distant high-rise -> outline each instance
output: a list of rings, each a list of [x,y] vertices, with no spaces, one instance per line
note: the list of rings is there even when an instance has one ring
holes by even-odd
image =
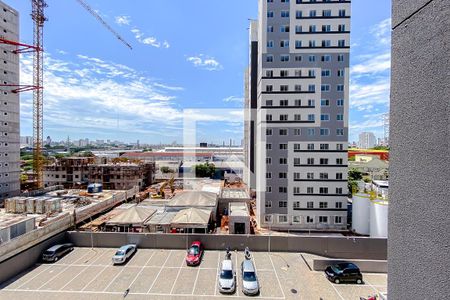
[[[363,132],[359,134],[359,142],[358,144],[359,148],[364,149],[369,149],[375,147],[377,143],[377,140],[373,132]]]
[[[257,219],[261,227],[283,230],[291,229],[345,229],[347,214],[347,172],[350,24],[351,1],[339,0],[318,1],[308,0],[259,0],[259,18],[257,29],[251,23],[251,62],[248,73],[247,106],[256,113],[247,112],[246,139],[249,169],[253,158],[257,195]],[[257,55],[257,61],[253,61],[253,55]]]
[[[5,88],[1,90],[0,115],[0,203],[6,198],[20,194],[20,183],[19,179],[20,175],[20,125],[19,94],[11,92],[11,88]],[[16,47],[4,44],[0,44],[0,82],[3,84],[17,84],[20,82],[19,77],[19,55],[11,53]],[[19,15],[17,11],[0,1],[0,36],[6,40],[19,41]]]

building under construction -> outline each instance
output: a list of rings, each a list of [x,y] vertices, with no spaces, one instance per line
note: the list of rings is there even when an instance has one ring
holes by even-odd
[[[62,185],[66,188],[70,188],[87,185],[89,177],[89,170],[88,165],[95,163],[95,158],[91,157],[68,157],[66,158],[57,159],[53,164],[44,167],[44,186],[46,187],[58,185]]]

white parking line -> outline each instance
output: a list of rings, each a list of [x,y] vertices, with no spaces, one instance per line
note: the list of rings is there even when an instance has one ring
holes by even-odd
[[[103,291],[105,292],[111,285],[120,275],[123,271],[124,271],[125,267],[122,267],[121,269],[116,275],[104,289]]]
[[[145,267],[149,262],[152,258],[156,252],[152,252],[152,253],[149,258],[145,263],[144,267],[141,267],[141,269],[130,284],[129,287],[130,288],[132,287],[134,283],[141,274],[145,268]]]
[[[270,253],[269,254],[269,258],[272,265],[273,269],[275,272],[276,278],[283,295],[283,299],[287,298],[286,297],[282,286],[276,269],[274,264]]]
[[[176,277],[173,283],[170,293],[170,295],[172,294],[175,287],[175,285],[178,279],[181,272],[183,266],[185,262],[184,259],[183,259],[182,263],[179,269]]]
[[[147,292],[147,294],[149,294],[151,289],[152,289],[154,285],[160,274],[164,268],[164,267],[168,260],[171,255],[171,254],[173,251],[174,250],[170,250],[169,254],[166,259],[162,266],[161,267],[157,275],[151,285]]]
[[[196,288],[199,275],[200,269],[197,269],[197,273],[196,278],[194,283],[193,288],[191,295],[194,295],[195,288]]]
[[[62,290],[77,278],[78,278],[78,276],[89,268],[89,266],[85,266],[84,269],[83,269],[75,276],[62,287],[58,290]]]
[[[34,276],[17,287],[20,288],[28,283],[37,277],[50,268],[50,266],[46,266],[45,268],[44,266],[44,269]]]
[[[218,277],[221,269],[220,262],[220,252],[218,252],[217,269],[215,283],[215,288],[214,295],[217,295],[218,285]]]
[[[256,265],[256,261],[254,256],[252,253],[251,258],[253,261],[254,267],[257,275],[258,277],[259,272],[258,274],[258,270]],[[259,296],[263,297],[262,289],[261,285],[261,281],[259,279],[259,286],[260,284],[259,289],[260,289],[259,293]]]
[[[341,300],[345,300],[345,299],[336,288],[332,283],[327,280],[329,279],[326,279],[328,282],[333,288],[340,298]]]
[[[236,275],[237,279],[236,277],[236,292],[237,296],[240,296],[239,289],[239,282],[238,277],[239,279],[238,272],[240,272],[240,269],[238,263],[238,259],[237,261],[238,254],[237,249],[234,254],[235,255],[236,271],[237,274]]]
[[[93,282],[105,271],[108,266],[105,266],[94,278],[85,285],[81,291],[83,291]]]

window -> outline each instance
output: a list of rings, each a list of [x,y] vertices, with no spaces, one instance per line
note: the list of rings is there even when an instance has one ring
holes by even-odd
[[[289,71],[287,70],[281,70],[280,73],[280,77],[288,77],[289,75]]]
[[[335,204],[335,208],[338,209],[342,209],[343,205],[343,203],[341,202],[336,202]]]
[[[331,75],[331,71],[326,69],[324,70],[322,70],[322,77],[330,77]]]
[[[279,149],[282,150],[287,150],[288,146],[287,144],[279,144]]]
[[[330,105],[330,101],[327,99],[322,99],[321,101],[321,105],[322,107],[329,106]]]
[[[283,40],[281,41],[280,42],[280,47],[283,48],[288,48],[289,46],[289,40]]]
[[[320,150],[329,150],[329,144],[320,144]]]
[[[329,161],[327,158],[320,158],[320,165],[328,165]]]
[[[322,84],[321,87],[321,91],[324,92],[329,92],[330,90],[330,85],[328,84]]]
[[[321,121],[329,121],[330,119],[330,115],[328,114],[321,114]]]
[[[338,70],[338,75],[336,76],[340,77],[344,77],[345,73],[345,70],[341,69]]]
[[[273,219],[272,217],[274,216],[270,215],[265,215],[264,218],[264,222],[267,223],[273,223]]]
[[[273,90],[273,85],[267,85],[266,88],[266,92],[272,92]]]
[[[273,48],[273,44],[274,44],[273,40],[269,40],[267,43],[267,47],[269,48]]]
[[[267,32],[274,32],[274,27],[272,26],[267,26]]]
[[[300,188],[298,187],[294,187],[293,192],[294,195],[297,195],[301,193],[300,190]],[[295,209],[295,204],[294,207]]]
[[[343,188],[336,188],[336,194],[343,194]]]
[[[338,26],[338,31],[341,32],[345,32],[345,28],[346,30],[345,25],[346,24],[341,24],[339,25]]]
[[[282,165],[286,165],[287,163],[287,158],[279,158],[279,164]],[[282,145],[286,145],[287,147],[287,144],[280,144],[280,146]],[[284,150],[286,149],[281,149]]]
[[[267,14],[268,19],[269,18],[273,18],[274,16],[274,15],[273,11],[268,11]]]
[[[320,173],[320,179],[323,180],[328,179],[328,173]]]
[[[294,120],[297,121],[301,121],[301,114],[295,114],[294,116]]]
[[[328,224],[328,216],[319,216],[319,223],[324,224]]]
[[[266,144],[266,150],[272,150],[272,144],[268,143],[270,144]]]
[[[279,116],[279,120],[282,121],[287,121],[288,119],[288,115],[287,114],[283,114]]]
[[[311,62],[315,62],[316,60],[316,56],[314,55],[309,55],[309,61]]]
[[[302,41],[300,40],[296,40],[295,43],[295,48],[298,49],[302,48]]]
[[[323,55],[321,58],[322,62],[330,62],[331,60],[331,56],[329,55]]]
[[[339,136],[344,136],[344,129],[342,128],[337,128],[336,131],[336,135]]]
[[[339,55],[338,56],[338,62],[343,62],[344,60],[344,56],[345,55],[341,54]]]
[[[266,58],[266,62],[273,62],[273,55],[267,55]]]
[[[272,191],[272,187],[270,186],[266,186],[266,191],[267,193],[271,193]],[[270,202],[271,204],[271,201]]]
[[[299,92],[299,91],[303,90],[302,89],[301,85],[297,84],[295,86],[295,91]]]
[[[302,32],[302,26],[298,25],[296,25],[295,30],[295,31],[297,34]]]
[[[327,128],[321,128],[320,131],[320,135],[323,136],[328,136],[329,134],[329,129]]]
[[[273,70],[266,70],[266,77],[273,77]]]
[[[297,10],[296,13],[296,18],[298,19],[302,18],[302,11]]]
[[[334,223],[337,224],[342,224],[342,217],[340,216],[335,216],[335,218]]]
[[[284,18],[289,18],[289,11],[287,10],[285,11],[281,11],[281,17]]]
[[[320,210],[321,209],[325,209],[328,208],[328,203],[326,202],[320,202],[319,205]]]
[[[314,158],[308,158],[307,161],[307,165],[314,165]]]
[[[288,217],[285,215],[279,215],[278,218],[278,223],[287,223],[288,221]]]
[[[312,17],[316,17],[316,13],[317,15],[316,10],[312,10],[309,12],[309,16]]]
[[[345,17],[346,15],[346,10],[344,9],[340,9],[339,12],[339,17]]]
[[[294,180],[299,180],[301,178],[301,174],[297,172],[295,172],[294,175]]]
[[[313,143],[309,143],[308,145],[307,143],[307,150],[314,150],[315,149],[315,145]]]
[[[307,131],[307,135],[310,136],[315,136],[315,129],[313,128],[308,128]]]
[[[314,202],[310,201],[308,202],[307,203],[307,208],[309,209],[313,209],[314,207]]]
[[[281,136],[285,136],[288,135],[288,130],[286,129],[280,129],[279,132],[280,137]]]
[[[338,99],[337,102],[337,106],[344,106],[344,100],[342,99]]]
[[[337,87],[337,91],[339,92],[343,92],[344,90],[344,85],[342,84],[338,84]]]
[[[280,27],[280,31],[284,33],[286,33],[290,32],[290,26],[288,25],[283,25]]]
[[[282,208],[288,207],[287,206],[287,201],[279,201],[279,207]],[[282,189],[282,187],[279,188]]]
[[[322,40],[322,47],[331,47],[331,40]]]
[[[301,129],[296,129],[298,128],[294,129],[294,135],[296,136],[300,136],[301,134]]]
[[[309,47],[313,47],[312,48],[316,47],[316,41],[314,40],[310,40],[309,43]]]
[[[331,15],[331,10],[323,10],[322,12],[322,16],[326,17],[330,17]]]
[[[301,106],[301,99],[297,99],[294,101],[294,105],[297,106]]]
[[[272,201],[265,201],[265,207],[267,208],[271,208],[272,206]]]
[[[270,157],[266,157],[266,164],[270,165],[271,163],[272,165],[272,158]]]
[[[286,179],[287,177],[287,173],[283,172],[280,172],[279,175],[279,177],[277,178],[282,179]]]
[[[307,179],[312,179],[310,180],[314,179],[314,173],[312,172],[308,172],[307,175]]]
[[[282,62],[288,62],[289,60],[289,55],[281,55],[280,57]]]
[[[343,121],[344,119],[344,115],[342,114],[338,114],[337,117],[337,121]]]
[[[337,144],[336,146],[336,150],[341,151],[344,149],[344,145],[342,144]]]
[[[343,165],[343,159],[341,158],[337,158],[336,161],[336,165]]]
[[[267,3],[273,3],[273,0],[267,0]]]
[[[306,223],[310,224],[314,223],[314,218],[310,216],[307,216],[306,219]]]
[[[294,166],[298,166],[302,164],[301,163],[300,158],[294,158]]]
[[[313,114],[308,114],[308,121],[313,122],[315,121],[315,115]]]
[[[328,188],[326,187],[320,187],[319,189],[319,193],[322,194],[328,194]]]
[[[302,56],[300,55],[295,55],[295,61],[298,62],[302,61]]]
[[[292,219],[292,223],[301,223],[301,216],[293,216]],[[295,208],[295,202],[294,204],[294,210]]]
[[[311,77],[315,77],[315,70],[313,69],[309,70],[308,71],[308,76]]]
[[[272,115],[271,114],[267,114],[266,117],[266,121],[272,121]]]
[[[314,25],[310,25],[309,28],[309,32],[316,32],[316,26]]]
[[[289,101],[287,100],[280,100],[280,106],[284,107],[289,106]]]
[[[312,187],[307,187],[307,194],[314,194],[314,188]]]
[[[311,99],[309,99],[308,102],[308,106],[311,107],[315,107],[315,100]]]
[[[272,173],[268,172],[266,174],[266,179],[271,179],[272,177]]]
[[[315,92],[315,84],[309,84],[308,87],[308,91],[311,92]]]
[[[331,30],[331,25],[322,25],[322,31],[325,32],[330,32]]]

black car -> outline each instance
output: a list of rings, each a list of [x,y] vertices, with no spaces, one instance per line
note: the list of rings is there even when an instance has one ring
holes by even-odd
[[[44,251],[42,255],[42,260],[46,262],[55,262],[57,261],[63,256],[74,249],[74,245],[70,243],[66,243],[68,244],[61,244],[55,245]]]
[[[363,284],[363,278],[361,273],[359,269],[355,264],[351,263],[339,263],[327,267],[325,271],[326,277],[332,282],[337,284],[347,282],[355,282],[358,284]]]

